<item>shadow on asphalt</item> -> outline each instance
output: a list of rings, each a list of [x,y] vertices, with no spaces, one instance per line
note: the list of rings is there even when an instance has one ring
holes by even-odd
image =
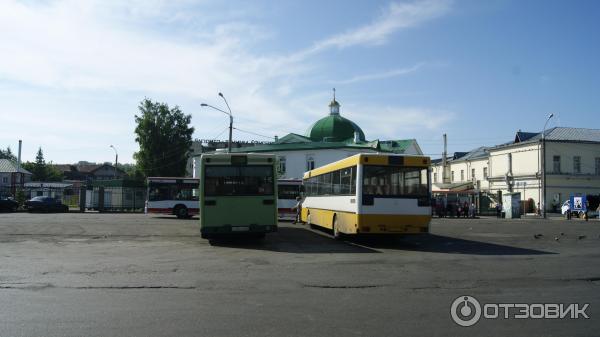
[[[262,239],[251,238],[242,236],[234,236],[210,240],[211,246],[222,247],[262,250],[268,251],[292,253],[380,253],[379,251],[366,247],[359,246],[341,241],[337,241],[331,238],[304,228],[288,227],[282,227],[280,226],[277,233],[267,234],[266,238]]]
[[[417,251],[443,253],[458,254],[483,255],[533,255],[556,254],[556,253],[497,244],[456,238],[431,234],[423,234],[421,235],[369,237],[359,237],[353,238],[349,241],[362,246],[375,249],[391,249],[411,251]]]

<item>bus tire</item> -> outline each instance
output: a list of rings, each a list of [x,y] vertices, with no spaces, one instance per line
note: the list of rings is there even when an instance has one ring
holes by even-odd
[[[339,229],[337,217],[335,214],[332,220],[332,224],[333,238],[337,240],[339,240],[343,238],[343,233],[340,232]]]
[[[178,219],[185,219],[189,217],[189,215],[187,207],[183,205],[179,205],[175,208],[174,212]]]

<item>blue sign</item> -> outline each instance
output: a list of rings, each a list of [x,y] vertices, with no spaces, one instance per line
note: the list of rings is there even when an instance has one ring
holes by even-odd
[[[574,211],[586,211],[587,207],[587,200],[585,195],[571,195],[570,200],[571,210]]]

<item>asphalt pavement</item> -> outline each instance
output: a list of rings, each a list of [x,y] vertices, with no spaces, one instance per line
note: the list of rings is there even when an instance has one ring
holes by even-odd
[[[289,223],[281,223],[279,232],[269,235],[262,241],[233,240],[209,243],[199,237],[198,219],[187,220],[138,214],[67,213],[61,214],[0,213],[0,336],[481,336],[599,336],[600,329],[600,221],[521,219],[433,219],[429,235],[380,238],[365,237],[342,241],[334,241],[328,233]],[[588,305],[585,312],[590,319],[551,319],[481,318],[471,327],[461,327],[453,321],[450,311],[453,301],[460,296],[471,296],[483,304],[506,303],[554,303]]]

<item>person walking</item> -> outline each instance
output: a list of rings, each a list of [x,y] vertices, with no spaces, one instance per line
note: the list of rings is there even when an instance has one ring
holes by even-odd
[[[475,218],[475,205],[473,202],[470,204],[469,211],[469,217],[471,218]]]
[[[295,219],[292,223],[294,224],[299,223],[301,222],[301,218],[302,202],[302,198],[299,196],[297,196],[296,199],[297,203],[296,204],[292,209],[296,211],[296,215]]]
[[[497,218],[501,218],[501,206],[498,202],[496,205],[496,212]]]

